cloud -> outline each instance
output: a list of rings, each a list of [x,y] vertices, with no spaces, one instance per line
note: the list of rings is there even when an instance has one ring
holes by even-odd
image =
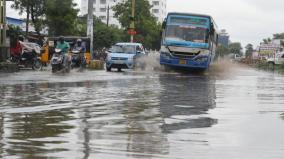
[[[240,41],[244,45],[251,43],[255,45],[259,44],[263,38],[271,37],[275,33],[284,32],[284,16],[282,16],[284,13],[284,0],[167,0],[168,4],[167,5],[168,11],[199,13],[204,14],[210,14],[215,20],[220,29],[226,29],[230,35],[232,41]],[[8,8],[7,15],[9,16],[18,17],[17,12]],[[76,2],[80,5],[81,0],[73,0]]]
[[[265,12],[279,12],[279,11],[283,13],[283,11],[284,1],[282,0],[241,0],[244,2],[250,4],[250,5],[255,7]]]
[[[188,12],[209,14],[213,16],[219,27],[227,30],[231,36],[231,41],[240,41],[244,46],[248,43],[252,43],[256,45],[264,38],[271,36],[275,33],[280,32],[284,32],[283,28],[284,24],[284,17],[279,15],[283,15],[284,11],[283,9],[284,1],[278,0],[214,0],[168,0],[168,11]]]

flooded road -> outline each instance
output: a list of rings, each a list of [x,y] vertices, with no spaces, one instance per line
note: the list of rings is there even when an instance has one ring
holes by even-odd
[[[282,159],[284,155],[284,76],[267,72],[262,72],[247,68],[241,68],[225,76],[208,74],[200,75],[194,75],[171,73],[116,72],[94,71],[89,71],[82,73],[73,73],[66,75],[53,75],[49,72],[32,72],[28,71],[12,74],[0,74],[0,158],[24,158],[31,159],[46,158],[91,159],[95,158],[102,159],[123,159],[127,158],[156,159],[210,159],[241,159]]]

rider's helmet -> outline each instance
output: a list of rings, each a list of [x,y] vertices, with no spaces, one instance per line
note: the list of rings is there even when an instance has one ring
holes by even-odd
[[[59,40],[59,42],[63,43],[64,41],[64,36],[60,36],[58,40]]]
[[[77,39],[77,45],[80,46],[81,46],[82,42],[82,39]]]
[[[21,35],[19,35],[18,40],[23,42],[24,41],[24,37]]]

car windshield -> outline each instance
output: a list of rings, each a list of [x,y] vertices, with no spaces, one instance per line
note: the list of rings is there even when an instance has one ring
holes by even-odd
[[[113,47],[109,50],[113,53],[124,53],[131,54],[135,54],[135,46],[125,45],[114,45],[116,46],[111,46]]]
[[[181,41],[187,41],[199,43],[207,43],[207,29],[202,27],[198,27],[186,25],[168,25],[166,29],[166,40]]]

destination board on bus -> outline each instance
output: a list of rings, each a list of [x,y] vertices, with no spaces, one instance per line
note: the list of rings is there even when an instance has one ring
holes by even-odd
[[[208,24],[208,20],[206,19],[195,18],[189,17],[171,17],[170,20],[171,23],[186,24],[201,25],[206,25]]]

